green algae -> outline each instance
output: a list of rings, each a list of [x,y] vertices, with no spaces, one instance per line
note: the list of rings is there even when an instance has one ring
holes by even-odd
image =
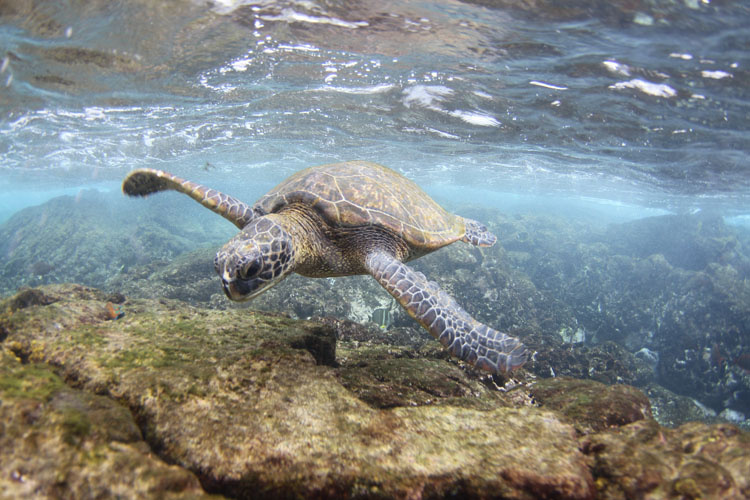
[[[140,432],[129,411],[111,399],[69,388],[50,366],[40,363],[25,363],[5,349],[0,350],[0,447],[3,451],[0,461],[0,498],[25,498],[32,497],[101,498],[120,497],[125,491],[134,498],[200,498],[205,496],[195,476],[189,472],[166,464],[155,458],[141,438]]]
[[[45,364],[39,363],[22,364],[8,353],[1,355],[3,361],[0,366],[3,373],[0,379],[0,393],[3,399],[30,399],[42,401],[48,400],[57,392],[65,386],[64,382]]]
[[[613,427],[618,427],[635,421],[651,418],[649,399],[636,388],[620,384],[608,386],[592,380],[581,380],[562,377],[549,379],[538,380],[532,389],[532,395],[541,406],[556,410],[575,426],[579,433],[585,434]]]
[[[370,346],[364,346],[360,352],[362,359],[358,361],[350,360],[348,364],[337,370],[336,375],[341,384],[373,408],[387,408],[429,405],[448,405],[458,407],[488,410],[509,405],[497,393],[470,377],[456,366],[435,359],[412,359],[406,358],[378,359],[374,357],[367,361]],[[374,352],[383,352],[376,346]]]
[[[60,425],[62,428],[62,438],[68,445],[75,445],[88,436],[92,428],[92,423],[85,412],[70,408],[60,412]]]

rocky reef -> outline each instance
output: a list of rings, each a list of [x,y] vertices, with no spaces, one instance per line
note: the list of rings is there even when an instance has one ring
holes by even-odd
[[[721,217],[705,214],[653,217],[605,227],[547,216],[504,216],[488,210],[463,209],[457,211],[486,222],[499,237],[499,245],[484,250],[457,243],[413,262],[414,267],[436,281],[475,317],[492,326],[523,338],[535,354],[525,368],[538,377],[566,376],[591,379],[608,384],[628,383],[658,397],[659,411],[654,415],[663,424],[676,425],[696,418],[710,423],[719,418],[746,426],[750,408],[750,350],[746,333],[750,328],[750,236],[746,229],[726,225]],[[83,193],[80,198],[65,197],[20,212],[0,227],[0,289],[10,294],[19,287],[69,281],[97,287],[133,299],[177,299],[199,307],[224,310],[248,309],[280,313],[299,319],[335,317],[369,327],[342,328],[342,339],[399,345],[418,350],[432,341],[374,280],[366,276],[309,280],[295,275],[249,303],[237,304],[224,298],[211,264],[217,246],[233,232],[231,225],[192,203],[175,210],[173,200],[156,198],[134,206],[93,193]],[[388,322],[378,325],[374,312],[388,310]]]
[[[529,217],[504,220],[499,224],[509,262],[526,272],[541,292],[558,300],[561,307],[574,319],[570,328],[580,331],[582,343],[597,346],[612,340],[638,357],[647,376],[651,371],[651,380],[677,393],[694,398],[718,413],[727,409],[750,415],[750,364],[747,360],[750,347],[746,333],[750,330],[750,263],[747,247],[748,230],[726,225],[721,217],[699,213],[692,215],[652,217],[596,230],[575,227],[560,220]]]
[[[0,303],[0,410],[3,424],[0,480],[6,495],[73,496],[79,498],[130,495],[146,498],[190,498],[211,494],[240,498],[442,498],[450,495],[471,498],[617,498],[639,496],[740,498],[749,494],[750,436],[732,425],[687,424],[675,429],[662,428],[652,418],[647,397],[632,387],[564,378],[541,380],[521,371],[512,379],[486,378],[456,361],[446,359],[437,344],[417,349],[351,339],[368,335],[352,322],[297,320],[273,313],[199,308],[174,299],[122,299],[123,317],[113,320],[107,305],[115,296],[81,285],[51,285],[22,291]]]
[[[0,418],[2,422],[0,465],[0,488],[3,498],[101,498],[122,495],[131,498],[207,498],[196,476],[183,468],[171,465],[154,456],[149,446],[143,439],[133,416],[127,408],[111,398],[68,387],[50,366],[38,363],[22,363],[6,347],[0,350]]]
[[[131,268],[169,261],[188,251],[211,243],[217,244],[232,235],[231,224],[219,224],[197,207],[176,208],[167,200],[155,198],[139,204],[120,196],[89,190],[74,196],[60,196],[40,205],[21,210],[0,226],[0,294],[8,294],[20,287],[65,282],[74,282],[102,288],[112,276],[129,272]]]

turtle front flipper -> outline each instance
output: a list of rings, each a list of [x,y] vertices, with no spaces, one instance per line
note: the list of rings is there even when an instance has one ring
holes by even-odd
[[[186,194],[201,204],[229,220],[242,230],[255,215],[252,207],[228,195],[187,180],[182,179],[166,172],[154,169],[139,169],[130,172],[123,182],[122,189],[124,193],[130,196],[146,196],[160,191],[173,190]]]
[[[475,320],[435,283],[428,281],[423,274],[415,271],[405,264],[386,252],[374,252],[367,256],[366,265],[369,272],[404,308],[414,318],[457,357],[487,371],[494,373],[512,370],[524,364],[528,355],[526,348],[519,340],[504,333],[495,330]]]

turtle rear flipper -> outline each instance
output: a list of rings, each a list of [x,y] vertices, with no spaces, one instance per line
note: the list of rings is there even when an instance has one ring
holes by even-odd
[[[526,348],[519,340],[504,333],[495,330],[475,320],[435,283],[428,281],[424,275],[414,271],[408,266],[386,252],[374,252],[367,256],[366,266],[370,273],[404,308],[414,318],[457,357],[478,367],[493,373],[509,371],[519,367],[526,362],[528,355]]]
[[[123,182],[122,189],[125,194],[131,196],[146,196],[160,191],[173,190],[186,194],[201,204],[229,220],[242,230],[255,216],[252,207],[228,195],[187,180],[182,179],[166,172],[154,169],[139,169],[131,172]]]
[[[486,226],[479,222],[473,219],[463,218],[464,223],[466,228],[465,233],[461,240],[476,246],[485,247],[493,246],[497,240],[496,236],[488,230]]]

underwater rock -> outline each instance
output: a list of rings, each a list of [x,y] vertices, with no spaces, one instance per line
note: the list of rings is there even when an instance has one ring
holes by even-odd
[[[409,407],[427,405],[448,405],[485,410],[511,406],[508,397],[475,375],[476,371],[467,365],[456,362],[444,362],[449,356],[434,343],[422,341],[422,346],[418,348],[392,344],[393,338],[381,342],[373,341],[361,342],[339,341],[337,353],[340,366],[335,374],[342,385],[371,407],[378,408]],[[519,389],[513,400],[530,399]]]
[[[448,406],[487,411],[519,403],[526,402],[531,406],[531,399],[522,389],[509,394],[497,393],[497,386],[492,387],[490,382],[481,380],[457,366],[446,366],[444,362],[427,358],[410,359],[407,355],[393,358],[375,359],[360,366],[344,367],[336,372],[341,384],[370,406],[377,409],[403,407],[432,406]]]
[[[213,260],[217,247],[210,247],[187,252],[167,261],[158,260],[131,267],[126,271],[117,274],[108,279],[105,285],[106,289],[115,290],[129,297],[158,299],[163,298],[178,299],[194,305],[207,305],[217,290],[218,278],[213,268]]]
[[[688,422],[697,421],[708,423],[718,423],[722,421],[717,418],[717,413],[694,399],[686,396],[679,395],[655,383],[651,383],[644,389],[651,403],[652,414],[654,418],[661,425],[667,427],[674,428]]]
[[[667,215],[645,218],[625,223],[610,226],[604,235],[605,240],[614,252],[643,259],[655,254],[662,254],[672,266],[687,270],[698,271],[705,269],[709,263],[735,261],[740,257],[737,253],[739,242],[736,236],[724,222],[721,215],[701,213],[686,215]]]
[[[455,494],[476,498],[492,496],[533,497],[542,492],[562,498],[591,498],[592,480],[571,428],[552,413],[528,407],[512,408],[494,395],[471,407],[479,386],[472,386],[450,363],[407,359],[400,376],[422,371],[423,388],[436,399],[466,400],[466,404],[403,406],[377,410],[356,396],[362,392],[354,382],[349,389],[340,383],[333,357],[335,330],[322,324],[249,311],[197,309],[172,300],[126,300],[126,317],[116,321],[103,320],[104,296],[80,287],[52,304],[31,306],[0,317],[0,324],[9,333],[4,344],[24,359],[56,365],[64,379],[85,390],[113,397],[131,408],[151,449],[166,460],[195,472],[207,490],[242,497],[254,494],[263,497],[440,496]],[[378,372],[371,367],[351,380],[372,378]],[[51,296],[63,295],[60,288],[42,293]]]
[[[552,408],[566,416],[579,433],[584,434],[601,431],[613,427],[619,427],[640,420],[652,418],[649,398],[636,388],[620,384],[608,386],[595,381],[561,377],[541,380],[535,383],[531,392],[532,397],[544,408]]]
[[[719,415],[722,419],[738,425],[743,424],[746,420],[745,415],[741,413],[727,408],[722,411]]]
[[[222,241],[229,232],[227,227],[208,222],[204,215],[191,208],[178,210],[157,199],[138,206],[131,204],[118,193],[114,195],[92,191],[83,191],[78,195],[57,197],[41,205],[27,208],[18,212],[0,226],[0,294],[11,293],[23,286],[37,286],[43,284],[74,282],[92,286],[102,287],[117,274],[127,272],[133,266],[154,261],[171,261],[174,257],[200,245]]]
[[[644,347],[639,350],[635,353],[635,357],[645,362],[651,370],[655,373],[658,365],[659,359],[658,351],[656,352]]]
[[[557,379],[538,381],[533,390],[543,408],[535,407],[524,382],[497,391],[489,377],[478,377],[454,360],[432,357],[445,351],[435,342],[418,350],[381,343],[353,340],[369,327],[328,319],[324,322],[292,320],[282,315],[251,311],[196,308],[175,300],[130,299],[121,304],[127,315],[115,321],[106,320],[107,293],[76,285],[56,285],[39,288],[39,294],[54,300],[17,309],[8,308],[13,296],[0,304],[0,328],[8,334],[2,345],[28,365],[11,358],[17,367],[53,367],[61,378],[54,378],[56,387],[69,391],[62,381],[104,400],[115,399],[131,411],[150,450],[184,474],[191,470],[206,491],[244,498],[313,497],[323,498],[390,497],[541,498],[594,498],[596,492],[628,491],[629,484],[652,484],[652,467],[660,471],[656,483],[678,480],[681,489],[695,483],[701,491],[747,491],[746,480],[740,474],[750,457],[746,435],[732,427],[702,426],[668,432],[689,448],[659,448],[659,425],[649,419],[647,401],[638,391],[622,386],[607,387],[594,382]],[[642,422],[656,439],[636,439],[630,429]],[[76,433],[87,435],[85,423],[72,425],[74,451],[80,452],[81,441]],[[706,489],[706,474],[721,471],[719,489]],[[93,433],[137,438],[131,423],[126,431],[110,430]],[[732,454],[707,445],[712,438],[735,447]],[[182,493],[194,483],[164,480]],[[337,332],[347,333],[352,338],[336,346]],[[615,467],[630,471],[625,481]],[[633,458],[610,451],[627,449]],[[701,465],[692,470],[687,456]],[[653,467],[640,466],[646,455]],[[78,406],[88,416],[90,406]],[[1,410],[18,411],[15,404]]]
[[[56,299],[47,295],[38,289],[32,288],[22,288],[4,305],[7,309],[12,311],[36,305],[47,305],[56,301]]]
[[[750,316],[750,280],[729,266],[710,264],[705,271],[689,274],[679,288],[680,293],[672,298],[664,305],[654,344],[660,353],[658,372],[658,382],[672,391],[695,398],[717,411],[728,408],[745,413],[750,412],[750,375],[742,365],[743,355],[750,351],[750,338],[745,334]]]
[[[434,338],[422,328],[412,327],[395,327],[384,331],[372,322],[363,324],[348,320],[342,320],[329,316],[324,317],[314,316],[310,319],[332,326],[336,331],[338,340],[357,349],[363,342],[373,346],[402,347],[408,348],[410,353],[414,353],[423,349],[428,350],[427,344],[431,344]],[[430,356],[440,359],[446,359],[451,356],[448,352],[444,351],[442,356],[439,352]]]
[[[526,344],[537,352],[530,366],[534,373],[544,377],[555,377],[564,376],[582,379],[590,379],[607,384],[626,384],[638,386],[643,386],[654,378],[654,373],[647,364],[630,353],[621,346],[613,342],[606,342],[596,345],[573,345],[562,342],[561,338],[535,336],[531,334],[532,340],[525,340]]]
[[[582,450],[593,459],[592,468],[597,471],[597,496],[603,498],[717,498],[736,499],[747,498],[750,493],[750,477],[747,473],[750,468],[750,435],[729,424],[711,426],[700,423],[690,423],[673,430],[660,427],[654,420],[647,419],[586,437],[582,440]]]
[[[134,498],[211,498],[204,493],[196,476],[182,468],[166,464],[153,455],[144,441],[130,412],[112,399],[69,388],[47,365],[36,363],[24,364],[5,349],[0,349],[0,447],[0,496],[8,498],[101,498],[125,495]]]
[[[549,307],[551,321],[540,321],[541,332],[547,334],[550,325],[564,331],[585,331],[584,349],[614,341],[625,348],[623,356],[615,356],[609,364],[614,367],[625,361],[624,371],[615,370],[621,379],[595,378],[600,381],[629,383],[639,386],[655,381],[674,392],[697,399],[719,412],[726,408],[748,414],[750,410],[750,371],[742,365],[750,358],[750,346],[745,332],[750,318],[750,267],[743,242],[749,241],[741,229],[725,225],[720,218],[707,214],[655,217],[611,226],[607,229],[589,228],[558,218],[542,216],[494,217],[489,226],[499,234],[509,262],[525,272],[541,295],[549,301],[556,299],[559,305]],[[540,368],[529,367],[541,376],[566,375],[585,377],[586,362],[575,346],[549,349],[558,341],[545,334],[543,344],[523,341],[540,352],[535,358]],[[659,360],[654,372],[652,360],[628,361],[631,352],[658,352]],[[534,304],[543,311],[542,301]]]

